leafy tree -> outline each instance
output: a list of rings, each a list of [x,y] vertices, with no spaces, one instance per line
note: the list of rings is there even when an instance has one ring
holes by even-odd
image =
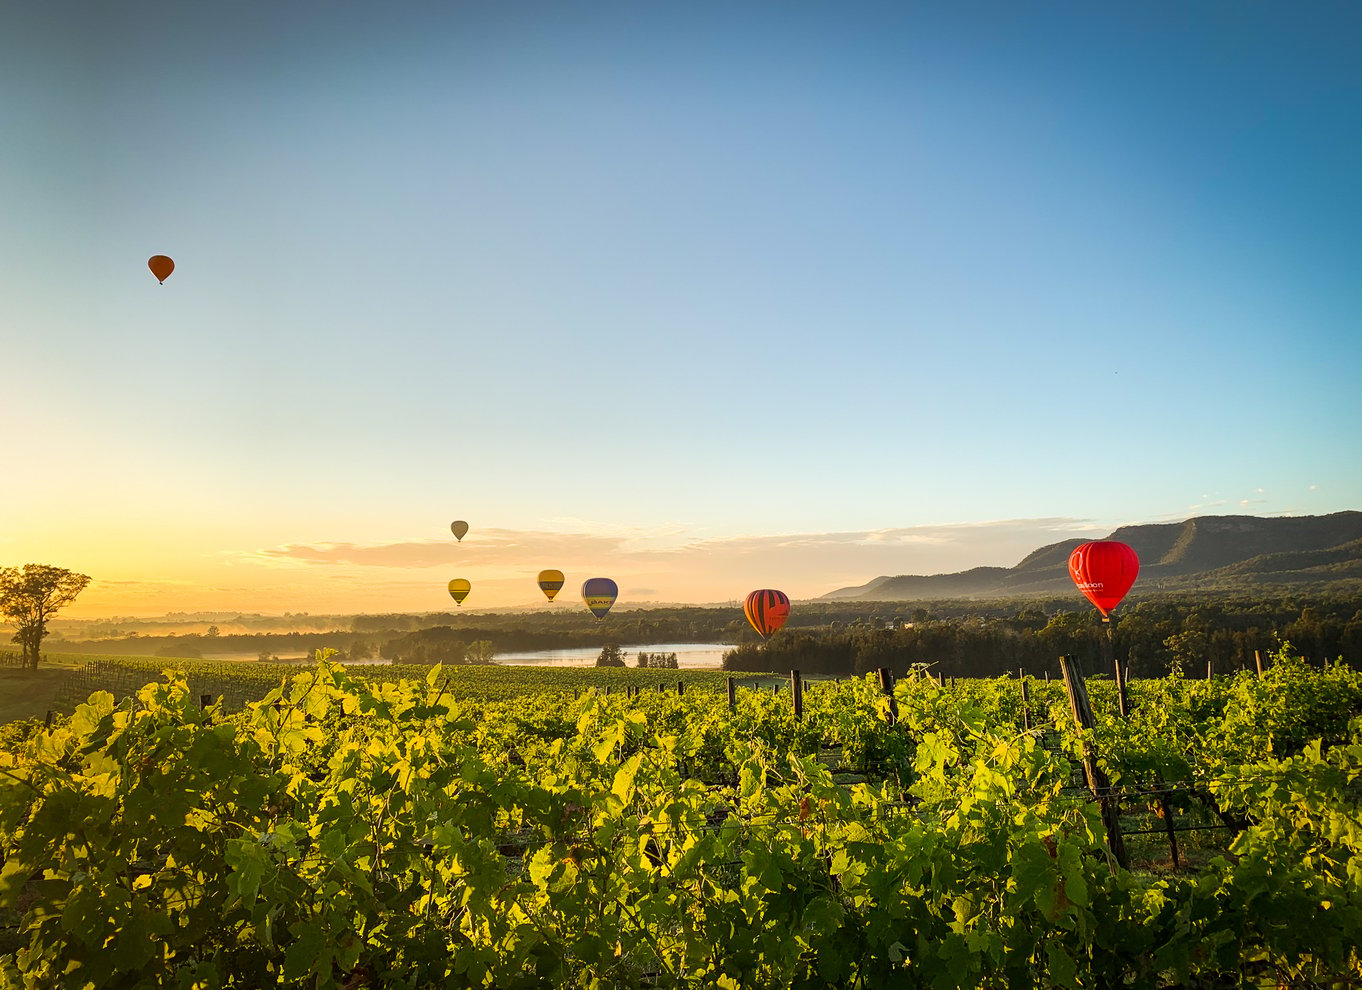
[[[622,667],[626,666],[623,653],[618,645],[614,643],[606,643],[596,661],[595,667]]]
[[[483,639],[474,641],[466,647],[463,663],[482,665],[490,664],[495,651],[492,641]]]
[[[1204,668],[1208,649],[1208,636],[1199,630],[1190,629],[1172,635],[1165,640],[1165,644],[1172,656],[1169,666],[1170,670],[1175,670],[1180,674],[1199,671]]]
[[[71,603],[91,580],[89,576],[51,565],[28,564],[21,568],[0,568],[0,612],[19,627],[13,639],[22,647],[25,665],[36,670],[39,662],[41,642],[47,632],[47,623],[59,609]]]
[[[679,669],[677,653],[650,653],[641,650],[636,656],[636,667],[646,669]]]

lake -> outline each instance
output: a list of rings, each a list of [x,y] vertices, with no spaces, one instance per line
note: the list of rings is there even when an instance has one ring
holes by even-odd
[[[661,644],[628,645],[621,648],[627,666],[634,667],[638,652],[676,654],[679,669],[720,669],[723,654],[735,647],[731,644],[709,643],[665,643]],[[601,651],[599,646],[564,649],[499,653],[494,655],[493,662],[508,665],[576,666],[593,666]]]

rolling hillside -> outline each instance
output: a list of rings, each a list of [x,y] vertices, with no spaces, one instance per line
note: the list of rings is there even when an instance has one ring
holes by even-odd
[[[1179,523],[1124,526],[1104,538],[1128,543],[1141,559],[1141,570],[1133,592],[1218,589],[1280,591],[1292,585],[1319,589],[1329,586],[1353,587],[1362,582],[1362,511],[1348,511],[1322,516],[1267,518],[1244,516],[1202,516]],[[1084,540],[1072,539],[1038,548],[1012,568],[980,567],[952,574],[883,576],[858,587],[844,588],[824,595],[822,599],[898,601],[1062,593],[1072,588],[1067,571],[1067,556]]]

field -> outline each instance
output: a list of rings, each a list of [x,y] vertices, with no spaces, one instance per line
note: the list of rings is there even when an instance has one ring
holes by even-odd
[[[1097,728],[1079,733],[1061,684],[1005,678],[940,684],[924,675],[902,679],[887,696],[874,678],[808,684],[797,719],[787,681],[740,687],[731,707],[722,673],[504,668],[285,668],[254,684],[259,701],[204,706],[190,666],[120,702],[100,692],[49,728],[27,721],[0,729],[0,987],[758,987],[1186,987],[1352,985],[1362,972],[1362,674],[1345,667],[1312,668],[1283,650],[1266,672],[1205,680],[1135,680],[1124,720],[1110,681],[1088,681]],[[1110,780],[1095,793],[1084,781],[1084,752]],[[1117,813],[1127,867],[1102,815],[1103,804]]]
[[[20,666],[18,654],[0,652],[0,725],[19,719],[42,718],[47,710],[52,708],[63,687],[90,658],[86,656],[47,657],[37,672]]]
[[[108,691],[118,700],[136,693],[140,687],[171,669],[183,676],[191,696],[201,701],[206,696],[223,710],[237,711],[309,668],[297,663],[210,661],[188,658],[153,658],[141,656],[91,656],[80,654],[49,654],[38,672],[0,669],[0,677],[12,673],[27,686],[27,691],[16,692],[15,717],[41,718],[48,709],[69,712],[96,691]],[[443,678],[458,696],[486,700],[593,690],[604,694],[632,689],[674,690],[679,682],[689,690],[724,690],[724,675],[718,671],[617,668],[561,668],[507,665],[462,665],[443,668]],[[383,664],[347,666],[351,678],[373,683],[426,678],[430,665]]]

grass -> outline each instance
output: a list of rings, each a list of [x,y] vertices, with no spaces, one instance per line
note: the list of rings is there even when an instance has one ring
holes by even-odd
[[[57,690],[64,678],[74,670],[82,668],[87,658],[76,655],[58,656],[45,655],[38,671],[15,667],[0,667],[0,724],[31,718],[43,718],[48,710],[53,708]]]

